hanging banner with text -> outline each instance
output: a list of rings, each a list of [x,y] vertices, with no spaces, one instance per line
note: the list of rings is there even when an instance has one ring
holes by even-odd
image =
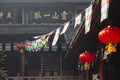
[[[86,7],[85,14],[85,34],[90,31],[91,22],[92,16],[92,5],[90,5],[87,9]]]
[[[110,1],[108,0],[102,0],[101,3],[101,22],[105,19],[109,18],[108,17],[109,4]]]

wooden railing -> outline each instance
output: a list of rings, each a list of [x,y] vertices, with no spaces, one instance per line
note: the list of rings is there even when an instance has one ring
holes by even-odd
[[[5,79],[7,80],[83,80],[83,77],[81,76],[17,76],[15,77],[9,77]]]

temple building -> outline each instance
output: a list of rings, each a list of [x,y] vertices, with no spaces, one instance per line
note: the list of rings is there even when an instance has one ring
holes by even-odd
[[[11,79],[15,80],[19,78],[20,79],[24,80],[24,77],[29,80],[31,76],[36,76],[35,80],[64,80],[119,80],[120,68],[120,62],[119,64],[120,58],[120,14],[119,10],[120,6],[120,0],[18,0],[5,0],[0,2],[0,51],[4,52],[7,56],[5,59],[4,69],[7,71],[8,76],[8,80]]]
[[[52,43],[55,32],[52,34],[48,42],[45,47],[41,48],[39,51],[28,51],[25,49],[23,54],[20,53],[18,47],[17,49],[17,44],[22,43],[20,42],[24,43],[27,41],[34,41],[33,37],[50,33],[52,31],[54,31],[59,27],[63,28],[64,23],[65,23],[70,20],[90,4],[89,0],[83,1],[85,0],[76,0],[72,1],[66,0],[39,0],[32,0],[34,1],[28,0],[2,0],[4,1],[0,1],[0,50],[4,52],[7,56],[6,58],[4,67],[7,72],[8,76],[15,76],[20,75],[31,76],[35,76],[39,75],[43,76],[47,76],[74,75],[78,75],[77,70],[77,61],[76,63],[73,59],[65,60],[64,58],[67,48],[71,41],[77,30],[72,27],[69,28],[66,32],[66,34],[61,35],[58,40],[56,45],[52,47]],[[72,22],[70,25],[73,26]]]

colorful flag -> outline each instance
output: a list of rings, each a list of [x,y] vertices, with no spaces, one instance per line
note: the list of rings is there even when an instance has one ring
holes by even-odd
[[[54,31],[51,32],[46,35],[48,35],[44,41],[44,46],[46,46],[51,35],[52,35]]]
[[[36,40],[37,44],[38,44],[38,48],[42,48],[44,45],[44,41],[46,37],[47,36],[42,36],[42,37]]]
[[[31,46],[33,53],[36,49],[37,45],[35,40],[31,42]]]
[[[108,17],[109,4],[110,0],[102,0],[101,3],[101,22],[105,19],[109,18]]]
[[[50,36],[47,36],[43,43],[43,46],[46,46],[48,42]]]
[[[53,33],[55,31],[53,31],[47,34],[36,36],[32,37],[35,39],[37,39],[44,36],[47,36]]]
[[[33,51],[39,51],[45,46],[46,46],[50,37],[53,33],[55,31],[50,32],[50,33],[38,36],[35,37],[36,39],[37,40],[29,41],[27,39],[25,48],[26,50],[31,52],[31,51],[35,52]],[[37,39],[38,38],[40,39]]]
[[[61,35],[65,33],[70,23],[69,21],[65,23],[63,29],[60,34]]]
[[[35,40],[31,41],[27,40],[26,42],[25,40],[25,50],[31,52],[31,51],[34,52],[37,46],[35,45],[37,45]]]
[[[27,41],[29,40],[25,41],[25,50],[31,52],[32,51],[32,47],[30,46],[32,46],[31,41]]]
[[[52,46],[55,46],[60,35],[60,29],[62,28],[58,27],[60,28],[57,28],[54,38],[52,44]]]
[[[35,36],[32,38],[37,39],[43,36],[44,35],[39,35],[41,36]]]
[[[79,14],[75,17],[75,23],[74,28],[78,27],[80,24],[82,20],[82,16],[81,13]]]
[[[86,7],[85,14],[85,35],[88,31],[89,32],[91,24],[92,12],[92,5],[90,5],[87,9]]]

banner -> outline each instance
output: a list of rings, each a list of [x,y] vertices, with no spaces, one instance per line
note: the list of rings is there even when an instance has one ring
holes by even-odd
[[[91,24],[92,12],[92,5],[90,5],[87,9],[86,7],[85,14],[85,35],[88,31],[89,32]]]
[[[101,3],[101,22],[105,19],[109,18],[108,17],[109,4],[110,1],[108,0],[102,0]]]
[[[64,34],[69,26],[70,22],[69,21],[65,23],[63,29],[60,34],[60,35]]]
[[[60,35],[60,31],[61,27],[57,28],[55,35],[53,39],[52,46],[55,46],[58,40]]]
[[[74,28],[78,27],[80,24],[82,20],[82,14],[81,13],[79,14],[75,17],[75,23]]]

